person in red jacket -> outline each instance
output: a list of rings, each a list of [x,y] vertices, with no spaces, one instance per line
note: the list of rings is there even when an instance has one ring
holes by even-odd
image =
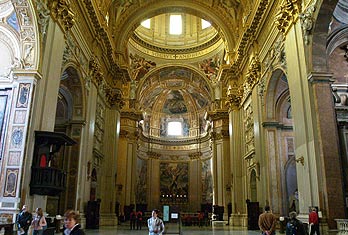
[[[319,219],[318,214],[316,210],[317,209],[313,207],[312,210],[309,215],[309,221],[310,231],[310,235],[314,235],[312,234],[316,233],[316,235],[320,235],[319,226]]]

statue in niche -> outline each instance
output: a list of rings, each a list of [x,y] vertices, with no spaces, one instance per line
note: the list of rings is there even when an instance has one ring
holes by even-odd
[[[215,100],[220,100],[221,98],[221,82],[217,80],[213,80],[212,83],[212,85],[214,89]]]

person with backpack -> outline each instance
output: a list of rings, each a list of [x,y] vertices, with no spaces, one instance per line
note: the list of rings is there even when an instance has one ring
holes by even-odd
[[[289,220],[286,226],[286,235],[306,235],[306,234],[303,223],[299,220],[295,217],[297,217],[297,213],[294,211],[293,211],[289,213]]]

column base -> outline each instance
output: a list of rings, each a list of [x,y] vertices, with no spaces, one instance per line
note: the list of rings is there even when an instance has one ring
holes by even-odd
[[[248,220],[247,215],[243,214],[231,214],[230,220],[229,223],[231,226],[243,227],[247,227],[248,225]]]
[[[118,217],[117,219],[116,214],[112,213],[100,213],[100,217],[99,226],[117,226],[118,222]]]

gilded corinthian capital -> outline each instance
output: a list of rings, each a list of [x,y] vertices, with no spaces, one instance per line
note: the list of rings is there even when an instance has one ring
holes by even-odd
[[[111,107],[115,107],[119,109],[123,109],[122,108],[124,104],[124,101],[122,99],[122,95],[120,90],[118,89],[113,89],[108,87],[108,88],[105,89],[105,96],[107,101]]]
[[[72,10],[71,9],[71,5],[69,0],[50,0],[49,3],[51,14],[54,20],[61,24],[65,31],[69,31],[74,24],[74,14]]]
[[[249,84],[249,87],[254,87],[254,86],[258,81],[260,77],[261,68],[261,64],[257,56],[254,56],[251,61],[247,72],[245,81]]]
[[[279,10],[276,16],[275,22],[277,26],[278,30],[284,34],[286,34],[291,25],[293,24],[298,17],[298,16],[301,11],[301,0],[285,0],[281,5]]]
[[[227,93],[227,100],[225,104],[230,110],[236,110],[240,107],[242,99],[243,89],[242,87],[233,86],[229,86]]]

